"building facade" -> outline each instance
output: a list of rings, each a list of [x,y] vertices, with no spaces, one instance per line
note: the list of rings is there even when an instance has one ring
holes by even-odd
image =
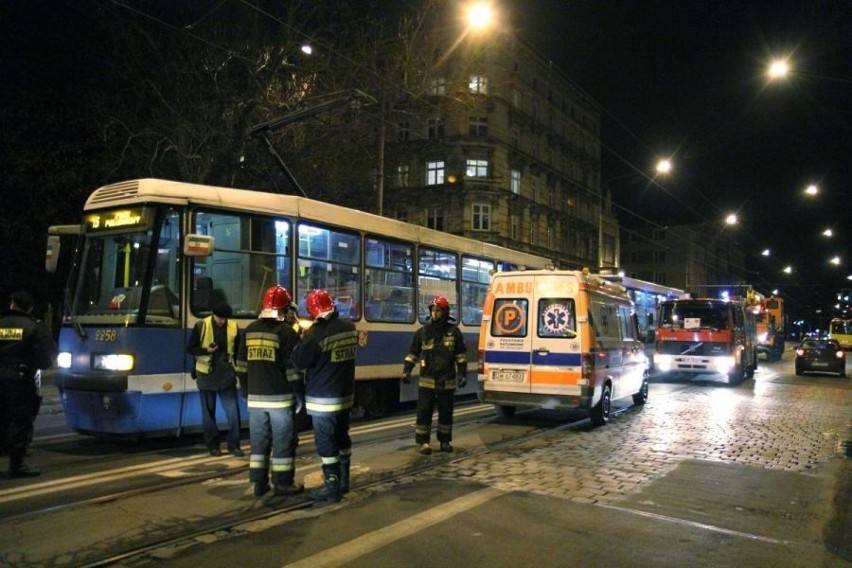
[[[559,268],[619,268],[619,235],[609,199],[600,192],[601,165],[600,110],[598,104],[531,48],[514,38],[506,38],[479,49],[459,50],[425,77],[423,95],[395,105],[388,115],[384,148],[381,213],[404,221],[551,258]]]
[[[708,223],[633,229],[621,228],[622,269],[627,276],[681,289],[698,297],[717,296],[716,291],[731,286],[747,283],[746,256],[745,251],[725,229]]]

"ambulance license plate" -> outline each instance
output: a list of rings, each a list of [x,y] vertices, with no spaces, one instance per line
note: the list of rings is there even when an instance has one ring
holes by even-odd
[[[498,382],[504,382],[521,383],[525,382],[526,375],[526,371],[520,370],[496,370],[491,372],[491,379]]]

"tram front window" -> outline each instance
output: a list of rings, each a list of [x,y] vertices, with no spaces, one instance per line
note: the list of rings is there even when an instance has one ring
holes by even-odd
[[[163,220],[158,231],[152,230],[106,234],[88,233],[81,261],[74,312],[80,323],[108,323],[135,324],[144,322],[162,325],[177,325],[179,314],[179,299],[174,291],[179,289],[177,261],[179,240],[179,220],[177,213],[171,212]],[[147,314],[142,313],[143,304],[147,309]]]

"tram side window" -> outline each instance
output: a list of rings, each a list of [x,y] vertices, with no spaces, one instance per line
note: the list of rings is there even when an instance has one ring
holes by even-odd
[[[290,239],[291,224],[288,220],[231,213],[200,211],[195,216],[195,232],[215,237],[215,248],[212,256],[194,259],[192,305],[193,311],[198,315],[206,315],[218,304],[229,303],[237,317],[255,317],[259,313],[264,292],[268,287],[279,284],[292,291]]]
[[[365,317],[371,321],[413,322],[415,314],[414,309],[414,248],[411,244],[390,241],[368,235],[365,239]]]
[[[432,298],[437,295],[445,296],[450,304],[450,315],[457,320],[459,319],[457,293],[458,263],[458,257],[453,253],[431,249],[421,248],[418,254],[418,263],[419,267],[418,280],[419,320],[424,323],[428,321],[429,315],[428,305]]]
[[[488,285],[495,267],[495,262],[467,256],[462,256],[461,306],[461,323],[468,325],[480,325],[482,317],[482,309]]]
[[[340,316],[355,320],[360,318],[362,301],[360,271],[361,249],[359,235],[324,227],[316,224],[300,223],[298,227],[298,260],[297,264],[298,280],[295,296],[300,314],[308,314],[304,299],[312,289],[325,289],[333,296]]]

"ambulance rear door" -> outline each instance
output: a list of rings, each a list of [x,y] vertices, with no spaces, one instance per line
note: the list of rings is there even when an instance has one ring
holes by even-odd
[[[531,354],[531,338],[530,313],[534,283],[533,276],[520,274],[496,278],[492,285],[493,300],[491,316],[486,337],[484,356],[487,379],[484,386],[486,390],[492,391],[516,393],[530,393],[529,378]]]
[[[552,396],[555,401],[564,397],[578,397],[581,393],[580,381],[582,365],[582,349],[577,323],[578,299],[581,292],[577,274],[536,275],[532,310],[533,318],[530,332],[531,340],[530,392],[535,395]],[[560,406],[566,405],[564,400]]]

